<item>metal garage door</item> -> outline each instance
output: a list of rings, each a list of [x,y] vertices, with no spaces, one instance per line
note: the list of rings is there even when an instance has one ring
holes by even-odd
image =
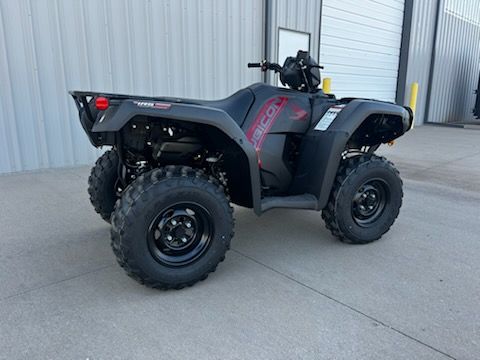
[[[320,63],[325,66],[323,77],[332,77],[332,90],[338,97],[357,96],[380,99],[395,102],[395,100],[403,22],[404,0],[323,0],[321,24],[320,55]]]

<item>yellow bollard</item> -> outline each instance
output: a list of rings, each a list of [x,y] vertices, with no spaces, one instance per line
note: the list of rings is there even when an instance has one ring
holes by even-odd
[[[331,92],[331,78],[324,78],[323,80],[323,84],[322,89],[323,87],[323,92],[326,94],[330,94]]]
[[[418,88],[418,82],[414,82],[411,86],[411,91],[410,102],[409,106],[412,110],[414,114],[415,112],[417,102]]]

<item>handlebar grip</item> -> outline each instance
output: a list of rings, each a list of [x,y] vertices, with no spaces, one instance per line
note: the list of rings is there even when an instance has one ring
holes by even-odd
[[[248,63],[248,68],[258,68],[262,66],[260,63]]]

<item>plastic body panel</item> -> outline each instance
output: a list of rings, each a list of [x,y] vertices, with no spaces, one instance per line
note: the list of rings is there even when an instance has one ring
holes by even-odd
[[[302,136],[307,132],[311,125],[312,117],[312,99],[315,98],[319,100],[328,101],[328,97],[322,93],[310,94],[289,89],[276,87],[260,83],[249,87],[255,95],[255,101],[242,127],[248,139],[254,146],[259,156],[263,186],[272,193],[285,194],[290,186],[294,173],[285,156],[284,151],[289,136],[297,135]]]
[[[110,94],[112,98],[111,107],[97,117],[95,122],[91,128],[86,132],[89,137],[94,138],[94,133],[113,134],[119,132],[134,116],[148,116],[154,118],[159,118],[170,119],[212,126],[218,129],[234,141],[244,152],[248,160],[250,174],[249,179],[251,190],[253,208],[256,214],[261,214],[261,187],[257,153],[254,147],[247,139],[245,134],[236,122],[223,110],[195,104],[177,99],[173,102],[167,102],[167,98],[155,98],[129,97],[125,95]],[[108,98],[109,94],[75,92],[70,92],[74,98],[80,113],[87,111],[79,105],[80,97],[106,95]],[[161,102],[170,105],[161,109],[143,105],[139,106],[138,102]]]
[[[345,149],[348,141],[354,133],[370,115],[381,114],[398,116],[401,120],[403,131],[400,136],[410,129],[413,121],[413,114],[406,108],[395,104],[363,99],[348,99],[343,110],[338,115],[326,131],[314,130],[316,123],[313,123],[311,128],[305,136],[302,142],[301,151],[297,173],[290,189],[290,194],[298,194],[309,193],[315,195],[318,200],[318,211],[326,206],[336,174],[342,158],[342,153]]]
[[[342,130],[348,132],[351,136],[368,116],[377,114],[400,116],[402,122],[403,132],[401,135],[409,130],[413,120],[413,114],[407,108],[391,103],[378,101],[367,99],[348,99],[346,106],[339,114],[328,130]]]
[[[402,131],[397,137],[409,130],[413,119],[413,114],[407,109],[394,104],[362,99],[352,99],[338,100],[321,92],[310,94],[259,83],[251,86],[239,92],[243,100],[238,105],[244,107],[250,105],[248,109],[237,109],[229,102],[226,110],[237,115],[235,120],[223,109],[209,106],[221,106],[227,103],[223,100],[217,102],[210,101],[164,98],[132,97],[125,95],[75,92],[71,93],[74,98],[80,113],[90,111],[86,98],[102,95],[110,98],[110,108],[87,121],[81,121],[93,145],[114,144],[116,134],[135,116],[144,116],[182,121],[215,127],[231,139],[241,148],[248,160],[249,176],[245,181],[251,187],[252,205],[257,214],[262,213],[262,187],[274,190],[273,195],[292,196],[311,194],[318,199],[316,210],[322,209],[326,204],[346,145],[349,139],[369,115],[376,114],[396,115],[402,122]],[[326,131],[316,131],[314,127],[330,106],[340,103],[345,106]],[[299,153],[294,169],[289,166],[284,153],[289,135],[302,138]],[[283,206],[302,206],[311,208],[311,197],[307,199],[295,197]],[[278,198],[263,208],[282,207],[282,199]],[[99,142],[98,133],[105,137],[103,144]],[[243,113],[245,118],[241,119]]]

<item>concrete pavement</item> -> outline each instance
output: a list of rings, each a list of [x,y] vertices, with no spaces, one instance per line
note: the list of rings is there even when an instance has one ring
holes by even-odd
[[[389,233],[376,243],[363,246],[346,245],[333,238],[325,229],[319,213],[306,211],[273,210],[258,218],[248,209],[236,209],[236,234],[226,261],[205,281],[185,290],[163,292],[145,288],[127,277],[116,264],[109,245],[109,227],[91,209],[86,191],[87,167],[0,176],[0,359],[385,359],[479,359],[480,349],[480,131],[426,126],[417,129],[398,141],[396,146],[380,150],[400,168],[405,185],[404,205],[398,220]]]

